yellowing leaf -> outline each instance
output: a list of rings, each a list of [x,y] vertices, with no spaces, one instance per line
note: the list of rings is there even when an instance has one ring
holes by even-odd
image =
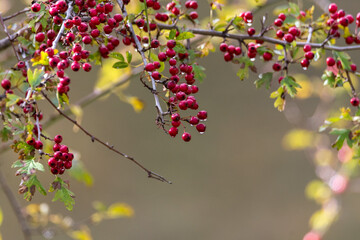
[[[145,105],[143,101],[136,97],[128,97],[127,100],[129,104],[131,104],[134,109],[134,111],[138,113],[142,111],[144,109],[144,105]]]
[[[330,189],[326,184],[319,180],[316,180],[312,181],[306,186],[305,193],[308,198],[316,201],[316,202],[320,204],[326,201],[330,198],[332,193]]]
[[[31,59],[31,62],[33,62],[33,66],[40,65],[49,65],[49,61],[48,54],[46,52],[42,51],[41,50],[40,56],[36,56],[36,57]]]
[[[300,129],[294,129],[287,133],[283,138],[282,143],[284,148],[288,150],[300,150],[313,146],[314,140],[315,138],[314,133],[306,130]]]
[[[106,213],[108,217],[113,218],[127,217],[131,217],[134,215],[134,211],[133,208],[126,204],[122,203],[115,203],[111,205],[110,205]]]
[[[83,228],[83,229],[70,232],[70,237],[76,240],[92,240],[92,238],[89,230],[85,228]]]
[[[125,75],[130,75],[131,73],[131,69],[129,68],[117,69],[113,68],[113,64],[118,60],[114,59],[108,59],[103,62],[103,66],[99,72],[99,77],[97,82],[95,86],[95,90],[99,90],[100,91],[105,89],[109,87],[113,84],[118,81],[119,77],[125,77]]]
[[[266,4],[267,0],[247,0],[247,2],[251,8],[258,7],[262,6]]]

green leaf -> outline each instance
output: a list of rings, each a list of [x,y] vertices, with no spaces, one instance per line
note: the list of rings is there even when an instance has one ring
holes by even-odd
[[[254,64],[249,58],[245,57],[241,57],[240,59],[239,57],[240,68],[237,73],[237,76],[241,79],[239,80],[243,80],[249,76],[249,67],[253,66]]]
[[[29,179],[26,183],[26,185],[29,189],[31,186],[35,186],[42,195],[47,195],[47,193],[45,189],[41,184],[39,180],[38,180],[36,175],[31,175]]]
[[[125,60],[124,56],[120,53],[116,52],[111,52],[109,55],[109,56],[118,60],[121,62],[124,62]]]
[[[294,97],[296,95],[297,91],[296,87],[297,88],[301,88],[301,86],[297,83],[296,83],[294,78],[290,76],[286,76],[281,82],[281,86],[284,86],[286,90],[291,97]]]
[[[256,88],[260,88],[261,86],[265,84],[265,88],[268,89],[270,88],[270,84],[272,80],[273,73],[271,72],[266,72],[268,73],[261,74],[259,75],[259,79],[254,82],[256,86]]]
[[[205,68],[199,65],[194,63],[195,64],[192,64],[195,79],[200,81],[201,83],[205,77],[206,79],[206,74],[204,72]]]
[[[34,170],[44,171],[44,166],[40,163],[35,161],[34,158],[32,159],[20,161],[15,161],[17,162],[13,163],[12,168],[19,168],[18,172],[21,173],[25,173],[29,175],[33,173]]]
[[[343,52],[333,51],[333,55],[336,56],[334,57],[340,60],[342,64],[342,66],[345,70],[349,70],[351,69],[350,64],[350,57],[347,53]]]
[[[69,190],[68,187],[68,186],[61,178],[57,177],[56,178],[54,182],[53,182],[51,188],[50,186],[49,192],[52,192],[56,190],[55,196],[54,197],[52,201],[56,201],[58,200],[63,202],[66,208],[70,211],[73,209],[73,205],[75,204],[74,195],[74,193]]]
[[[10,129],[9,130],[7,126],[3,126],[5,127],[0,131],[1,138],[3,142],[7,142],[8,140],[12,138],[12,131]]]
[[[84,165],[80,160],[77,159],[72,161],[73,164],[71,169],[68,172],[70,176],[74,178],[78,181],[83,183],[87,186],[92,186],[93,184],[93,178],[89,171],[88,172]]]
[[[43,79],[44,73],[41,69],[35,69],[33,73],[30,67],[27,72],[28,81],[30,85],[34,90],[38,84],[39,85]]]
[[[127,51],[126,54],[126,58],[128,63],[130,64],[132,60],[132,55],[130,51]]]
[[[176,33],[177,31],[174,29],[172,29],[169,34],[168,40],[169,39],[175,39]]]
[[[113,64],[113,68],[118,69],[120,69],[128,67],[128,63],[124,62],[117,62]]]
[[[6,94],[7,101],[6,103],[6,107],[9,107],[16,104],[19,99],[21,99],[20,97],[14,94]]]
[[[176,45],[173,49],[178,53],[186,53],[187,51],[185,47],[181,44],[180,44],[178,41]]]
[[[333,135],[338,135],[338,137],[335,142],[332,146],[338,150],[340,150],[342,147],[345,140],[347,140],[347,144],[351,147],[352,147],[353,141],[354,140],[350,139],[349,135],[351,132],[351,130],[347,129],[339,129],[335,128],[331,130],[330,134]]]
[[[295,3],[289,2],[290,9],[290,13],[294,14],[295,16],[299,16],[300,12],[299,6]]]
[[[196,36],[192,33],[190,32],[183,32],[179,34],[176,38],[176,40],[183,40],[190,39]]]

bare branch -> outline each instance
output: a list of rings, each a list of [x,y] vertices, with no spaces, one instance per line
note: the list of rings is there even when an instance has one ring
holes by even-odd
[[[21,208],[21,207],[13,193],[6,180],[2,172],[0,170],[0,184],[17,218],[19,223],[20,223],[22,234],[23,232],[24,238],[26,240],[30,240],[32,239],[31,234],[31,230],[27,223],[26,219],[23,214]]]
[[[28,8],[24,8],[24,9],[13,14],[2,18],[4,19],[2,20],[6,21],[11,19],[17,16],[30,11],[30,9]]]
[[[41,92],[44,97],[57,112],[75,125],[82,131],[87,135],[90,137],[92,142],[96,141],[110,150],[120,155],[133,162],[147,173],[149,178],[151,178],[164,182],[171,184],[171,182],[166,179],[158,174],[155,173],[151,171],[146,168],[132,157],[126,154],[121,152],[118,150],[114,148],[114,146],[101,140],[89,132],[78,123],[74,120],[65,114],[58,108],[55,105],[49,98],[46,94],[44,91]]]

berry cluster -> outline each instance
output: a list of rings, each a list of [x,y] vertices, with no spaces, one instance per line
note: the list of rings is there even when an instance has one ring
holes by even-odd
[[[182,123],[182,121],[188,122],[191,126],[196,125],[197,130],[201,133],[205,132],[206,126],[203,124],[199,124],[199,120],[206,120],[207,116],[206,111],[201,111],[197,113],[197,116],[191,116],[182,118],[178,112],[181,110],[184,111],[189,109],[193,110],[197,110],[199,106],[196,99],[192,94],[196,94],[199,90],[195,84],[195,74],[193,70],[193,66],[186,63],[188,59],[189,55],[186,51],[185,53],[176,52],[174,48],[176,47],[177,43],[175,40],[168,40],[164,51],[158,53],[159,62],[157,61],[147,63],[145,69],[154,80],[160,83],[162,83],[169,92],[168,104],[171,115],[171,123],[172,127],[168,130],[170,136],[175,137],[178,133],[178,128]],[[161,66],[160,62],[165,62],[169,64],[168,72],[171,76],[168,78],[156,70]],[[150,45],[154,48],[158,48],[160,45],[159,40],[153,39]],[[191,136],[188,132],[184,132],[182,139],[187,142],[191,140]],[[161,81],[162,77],[166,80]]]
[[[54,139],[55,144],[54,142],[53,149],[54,153],[52,157],[48,159],[48,164],[50,168],[51,173],[55,175],[60,174],[60,175],[64,173],[66,169],[70,169],[72,166],[72,161],[74,157],[73,153],[71,153],[66,145],[61,145],[61,143],[63,139],[61,135],[56,135]]]

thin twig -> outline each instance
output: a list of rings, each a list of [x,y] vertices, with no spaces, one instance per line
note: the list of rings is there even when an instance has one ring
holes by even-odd
[[[151,178],[164,182],[171,184],[171,182],[166,179],[158,174],[155,173],[151,171],[146,168],[132,157],[128,155],[123,153],[116,149],[111,145],[101,140],[89,132],[78,123],[67,115],[63,113],[64,112],[55,106],[55,105],[46,94],[44,91],[40,91],[44,97],[57,112],[75,125],[87,135],[90,137],[92,142],[96,141],[97,142],[114,152],[120,155],[133,162],[147,173],[149,178]]]
[[[15,17],[19,15],[27,12],[31,10],[28,8],[24,8],[24,9],[13,14],[2,18],[4,19],[2,20],[6,21]]]
[[[2,16],[0,12],[0,22],[2,26],[3,27],[6,34],[8,38],[11,43],[11,45],[14,51],[16,57],[19,62],[20,60],[20,58],[16,49],[12,42],[14,40],[11,37],[11,36],[5,24]]]
[[[0,184],[17,218],[19,223],[20,223],[22,234],[23,232],[24,238],[26,240],[31,240],[32,238],[31,234],[31,230],[27,223],[26,219],[23,214],[21,208],[21,207],[13,193],[6,180],[2,172],[0,170]]]
[[[148,63],[144,53],[142,50],[142,46],[138,39],[134,30],[133,27],[132,23],[128,20],[129,29],[135,42],[137,50],[141,56],[144,64],[146,66],[147,62]],[[164,124],[163,113],[163,111],[161,107],[159,99],[157,94],[153,94],[155,99],[155,105],[157,109],[157,110],[160,114],[159,119],[160,117],[161,123],[162,124]],[[122,0],[117,0],[117,2],[119,5],[122,11],[125,19],[128,15],[128,14]],[[154,92],[157,92],[156,83],[152,76],[150,74],[150,78],[152,83],[152,88]],[[150,31],[150,29],[147,30]]]
[[[348,70],[345,70],[347,78],[347,82],[349,82],[351,88],[352,94],[355,98],[356,95],[356,91],[351,79],[350,75]]]

